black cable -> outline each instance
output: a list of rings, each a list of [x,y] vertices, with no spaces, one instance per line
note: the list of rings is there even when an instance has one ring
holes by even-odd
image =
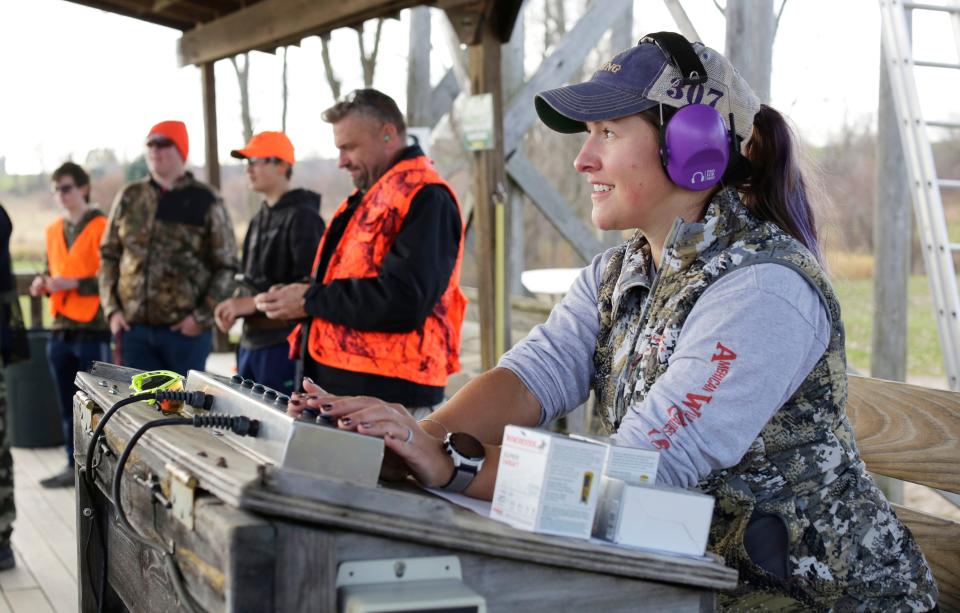
[[[256,436],[259,430],[259,421],[243,416],[232,416],[220,414],[199,415],[188,418],[184,417],[163,418],[150,421],[142,425],[129,440],[117,462],[112,485],[113,499],[117,520],[133,539],[145,546],[158,552],[164,557],[167,570],[180,602],[190,611],[195,611],[192,599],[183,587],[183,579],[174,559],[172,552],[158,545],[153,541],[141,535],[133,526],[127,517],[122,505],[121,492],[121,483],[124,467],[135,445],[144,434],[152,428],[173,425],[189,425],[221,429],[228,429],[239,435]]]
[[[91,573],[91,589],[94,593],[94,598],[98,613],[103,612],[108,570],[108,562],[105,530],[97,523],[93,508],[94,498],[92,488],[94,481],[93,457],[107,422],[121,407],[143,400],[179,400],[198,408],[210,409],[214,397],[199,391],[177,391],[159,390],[132,395],[117,402],[102,416],[88,444],[85,465],[80,467],[82,474],[81,484],[86,491],[90,504],[91,532],[96,528],[102,554],[100,584],[98,588],[92,585],[93,578]],[[89,557],[85,551],[85,558],[89,564]]]
[[[200,391],[175,391],[159,390],[132,395],[117,402],[103,415],[95,429],[87,449],[85,469],[85,477],[92,485],[94,478],[92,469],[93,463],[93,457],[106,424],[117,411],[124,406],[143,400],[154,400],[158,401],[169,400],[178,400],[197,408],[209,409],[212,404],[213,397]]]
[[[147,393],[136,394],[120,400],[113,405],[101,418],[88,444],[85,463],[81,468],[85,480],[92,485],[94,480],[93,473],[93,457],[99,440],[102,435],[105,425],[114,414],[122,407],[143,400],[150,400],[156,398],[156,392],[145,392]]]
[[[90,532],[96,530],[102,555],[101,566],[101,574],[99,586],[91,585],[91,589],[94,593],[94,598],[98,613],[102,613],[104,605],[108,568],[106,538],[104,532],[98,524],[96,515],[93,511],[94,497],[92,487],[94,481],[92,464],[94,453],[107,421],[122,407],[143,400],[155,399],[155,392],[149,392],[130,396],[115,403],[103,416],[99,422],[88,445],[85,464],[80,467],[82,475],[80,482],[86,492],[91,513],[87,518],[91,520]],[[89,566],[89,557],[85,556],[86,560]],[[92,584],[93,578],[91,573],[90,579]],[[90,536],[88,532],[88,545]]]

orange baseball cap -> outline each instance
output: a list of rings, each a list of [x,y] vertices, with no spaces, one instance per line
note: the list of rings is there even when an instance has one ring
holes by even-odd
[[[283,132],[266,131],[255,134],[244,148],[231,151],[231,156],[238,159],[255,158],[277,158],[292,165],[295,164],[294,147],[290,140]]]
[[[182,121],[169,120],[163,121],[153,126],[148,133],[146,141],[148,143],[152,140],[163,138],[172,141],[180,153],[183,160],[187,159],[189,148],[189,140],[187,130],[185,125]]]

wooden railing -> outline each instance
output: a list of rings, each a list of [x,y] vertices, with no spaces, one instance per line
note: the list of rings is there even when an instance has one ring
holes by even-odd
[[[22,274],[15,274],[16,287],[18,296],[29,296],[29,310],[24,314],[25,322],[25,326],[30,329],[43,329],[43,298],[30,296],[29,295],[29,288],[35,275],[32,273]],[[219,331],[219,329],[214,329],[213,350],[217,352],[233,351],[234,347],[229,341],[228,335]]]
[[[929,389],[917,386],[850,375],[847,412],[854,429],[860,453],[870,471],[882,475],[904,480],[953,493],[960,493],[960,471],[957,466],[960,455],[960,393]],[[909,527],[925,555],[941,591],[939,606],[944,611],[960,611],[960,522],[895,505],[897,516]]]
[[[39,329],[43,327],[43,319],[42,315],[43,305],[42,297],[34,297],[30,296],[30,306],[27,313],[24,314],[25,319],[24,323],[28,328]],[[18,297],[22,295],[29,296],[29,288],[35,275],[31,273],[29,274],[16,274],[15,278],[17,293]]]

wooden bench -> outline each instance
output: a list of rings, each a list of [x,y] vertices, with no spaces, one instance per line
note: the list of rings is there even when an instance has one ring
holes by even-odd
[[[858,376],[850,376],[847,411],[855,431],[860,453],[869,469],[874,473],[955,493],[960,493],[960,393],[933,389]],[[960,523],[894,504],[898,516],[912,531],[929,563],[940,589],[940,607],[942,611],[960,610]]]

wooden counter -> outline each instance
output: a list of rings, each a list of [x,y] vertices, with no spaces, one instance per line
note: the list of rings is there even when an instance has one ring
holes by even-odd
[[[489,611],[557,611],[593,609],[597,611],[700,611],[713,609],[714,591],[735,586],[737,573],[716,561],[671,556],[524,532],[465,510],[408,485],[365,487],[276,468],[236,444],[237,438],[187,426],[155,428],[142,438],[128,460],[122,484],[123,505],[132,524],[143,534],[172,549],[188,591],[200,606],[211,611],[337,611],[336,572],[343,561],[450,555],[459,557],[465,584],[485,598]],[[80,611],[95,611],[94,586],[100,575],[101,541],[91,527],[99,520],[106,536],[109,561],[107,610],[176,611],[176,595],[163,567],[163,556],[128,537],[115,521],[109,494],[116,460],[137,427],[161,416],[154,408],[138,402],[120,410],[107,425],[105,438],[112,453],[100,454],[96,488],[90,493],[78,486],[78,539]],[[80,390],[75,399],[75,431],[78,467],[85,461],[85,449],[101,413],[127,394],[128,369],[98,366],[92,374],[78,374]]]

